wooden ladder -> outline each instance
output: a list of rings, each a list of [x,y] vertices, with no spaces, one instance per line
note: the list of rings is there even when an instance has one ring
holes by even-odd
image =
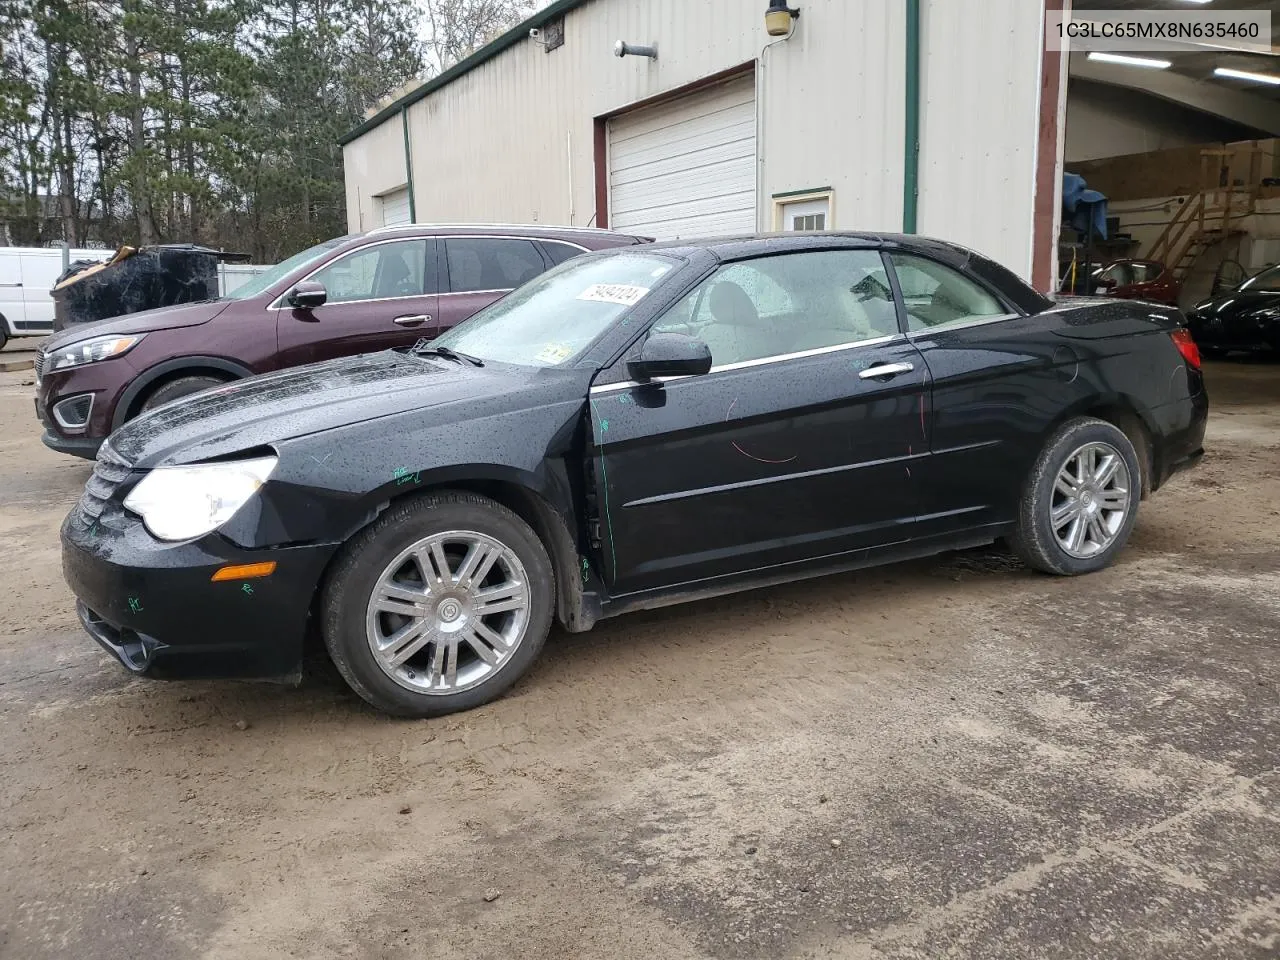
[[[1203,252],[1220,241],[1244,233],[1239,221],[1254,212],[1259,186],[1251,189],[1229,187],[1199,191],[1188,198],[1147,252],[1144,258],[1164,263],[1179,281],[1183,280]]]

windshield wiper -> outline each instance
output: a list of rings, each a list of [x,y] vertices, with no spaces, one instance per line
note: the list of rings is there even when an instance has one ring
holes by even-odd
[[[450,360],[466,362],[478,367],[485,367],[484,361],[476,357],[455,351],[447,347],[431,345],[429,341],[425,343],[421,341],[410,350],[417,355],[434,354]]]

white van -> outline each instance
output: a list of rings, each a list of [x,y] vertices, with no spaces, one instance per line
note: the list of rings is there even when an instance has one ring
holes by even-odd
[[[0,348],[9,338],[47,336],[53,334],[54,304],[50,291],[63,271],[63,250],[55,248],[0,247]],[[219,288],[224,296],[270,266],[264,265],[219,262]],[[113,249],[71,249],[69,262],[88,260],[100,262],[111,259],[117,252]]]
[[[54,303],[49,291],[63,271],[63,252],[61,248],[0,247],[0,347],[8,338],[46,336],[53,333]],[[84,260],[105,261],[112,257],[116,251],[109,249],[71,249],[70,261]]]

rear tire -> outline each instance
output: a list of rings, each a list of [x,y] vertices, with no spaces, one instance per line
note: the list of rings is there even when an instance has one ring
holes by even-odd
[[[321,594],[321,630],[332,660],[350,687],[371,705],[390,714],[408,717],[429,717],[477,707],[502,695],[526,672],[540,653],[551,624],[555,595],[554,574],[547,551],[532,529],[515,513],[490,499],[464,492],[441,492],[394,503],[380,518],[346,544]]]
[[[173,401],[210,388],[222,385],[225,381],[214,377],[204,376],[190,376],[176,379],[163,384],[150,393],[140,408],[139,413],[146,412]]]
[[[1126,543],[1135,522],[1142,489],[1141,463],[1129,438],[1113,424],[1094,418],[1081,417],[1066,422],[1051,436],[1031,470],[1020,501],[1016,529],[1011,539],[1014,549],[1031,568],[1048,573],[1067,576],[1092,572],[1110,565]]]

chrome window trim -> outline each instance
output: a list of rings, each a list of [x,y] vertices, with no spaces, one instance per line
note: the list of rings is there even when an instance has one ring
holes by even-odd
[[[713,365],[707,374],[656,378],[656,382],[664,383],[689,379],[701,379],[715,374],[834,353],[856,348],[883,344],[907,339],[901,332],[893,334],[784,354],[720,365]],[[644,382],[629,380],[620,383],[594,386],[590,388],[590,394],[603,393],[644,385]]]
[[[364,244],[347,251],[319,266],[303,277],[295,281],[293,285],[310,280],[317,274],[347,258],[363,252],[372,247],[395,243],[418,241],[424,242],[436,238],[432,236],[422,236],[418,237],[392,237]],[[413,295],[340,301],[333,304],[370,303],[419,298],[438,294],[421,293]],[[284,299],[287,295],[286,291],[265,307],[265,310],[277,310],[288,306]],[[426,266],[424,261],[424,271]]]
[[[440,297],[449,297],[473,295],[504,294],[512,292],[515,288],[504,288],[500,289],[476,290],[460,291],[436,294]]]
[[[963,329],[1004,321],[1023,318],[1024,314],[1010,313],[980,318],[958,322],[942,324],[918,330],[909,330],[906,335],[908,339],[943,331]]]
[[[464,234],[430,234],[423,236],[390,236],[360,245],[332,259],[293,283],[301,283],[311,279],[319,272],[348,257],[372,247],[384,244],[417,240],[483,239],[532,241],[561,243],[578,249],[583,253],[595,252],[589,248],[565,239],[539,235],[515,236],[508,234],[468,233]],[[344,301],[339,303],[373,303],[418,298],[426,296],[453,296],[463,294],[479,294],[510,293],[514,288],[471,291],[455,291],[417,294],[403,297],[375,298]],[[266,306],[264,310],[278,310],[288,306],[285,300],[287,291]],[[380,228],[370,232],[367,236],[377,235],[380,230],[411,230],[412,226]],[[462,225],[450,225],[455,228]]]

